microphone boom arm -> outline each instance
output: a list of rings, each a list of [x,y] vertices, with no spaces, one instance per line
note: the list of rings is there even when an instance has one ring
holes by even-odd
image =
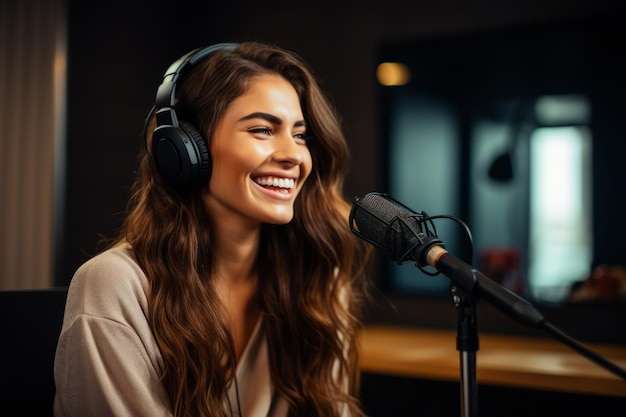
[[[451,254],[439,245],[433,245],[424,249],[417,247],[416,259],[422,260],[448,277],[457,285],[468,293],[484,299],[521,324],[544,329],[556,339],[626,381],[626,371],[610,361],[594,352],[566,334],[555,326],[546,321],[542,314],[528,301],[485,276],[479,271],[471,267]]]

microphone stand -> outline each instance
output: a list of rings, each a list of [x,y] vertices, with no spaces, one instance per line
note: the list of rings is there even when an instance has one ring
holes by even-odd
[[[626,371],[613,363],[587,348],[545,320],[543,316],[531,303],[487,277],[446,251],[441,241],[435,237],[425,237],[421,234],[419,243],[411,251],[419,266],[429,265],[450,278],[454,284],[451,289],[453,302],[458,311],[458,327],[457,348],[460,352],[461,368],[461,389],[462,417],[473,417],[477,416],[476,385],[476,353],[478,346],[475,305],[475,298],[483,298],[520,323],[532,327],[542,328],[558,340],[626,381]]]
[[[457,335],[457,349],[460,353],[461,375],[460,388],[462,417],[473,417],[477,416],[477,393],[476,370],[476,352],[479,348],[479,340],[477,330],[474,296],[459,288],[453,285],[451,288],[452,296],[452,301],[458,312]]]

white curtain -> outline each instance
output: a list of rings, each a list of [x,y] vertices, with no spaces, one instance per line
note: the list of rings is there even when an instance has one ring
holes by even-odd
[[[0,0],[0,289],[22,289],[51,287],[54,283],[55,246],[59,238],[57,231],[63,198],[65,86],[66,82],[66,20],[63,0]]]

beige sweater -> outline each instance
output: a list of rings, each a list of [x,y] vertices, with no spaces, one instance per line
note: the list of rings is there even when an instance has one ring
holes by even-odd
[[[91,259],[78,269],[70,284],[63,324],[55,358],[54,371],[56,391],[54,417],[66,416],[87,417],[101,416],[146,417],[171,416],[169,402],[160,380],[163,369],[162,357],[147,320],[147,279],[127,248],[118,247],[107,251]],[[242,415],[246,417],[285,417],[288,409],[286,401],[275,393],[270,378],[267,344],[259,322],[237,367],[236,376]],[[234,416],[238,416],[235,384],[231,384],[229,394]]]

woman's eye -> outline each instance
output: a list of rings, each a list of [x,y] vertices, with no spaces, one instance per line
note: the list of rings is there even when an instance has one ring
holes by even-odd
[[[270,135],[272,134],[272,130],[270,128],[264,127],[260,127],[256,128],[252,128],[248,130],[251,133],[255,134]]]
[[[294,139],[299,143],[305,143],[308,141],[309,137],[306,133],[300,133],[294,135]]]

